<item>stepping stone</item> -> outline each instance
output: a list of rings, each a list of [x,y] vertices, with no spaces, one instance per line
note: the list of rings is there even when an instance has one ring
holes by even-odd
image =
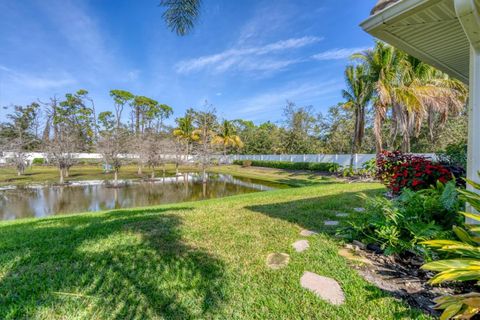
[[[309,248],[309,244],[307,240],[299,240],[292,244],[293,248],[298,252],[302,252]]]
[[[339,255],[350,261],[364,265],[373,265],[373,263],[368,259],[361,256],[357,255],[351,250],[346,248],[343,248],[338,251],[338,253]]]
[[[304,229],[303,228],[300,232],[301,237],[302,236],[306,236],[306,237],[310,236],[315,235],[318,233],[310,230]]]
[[[288,254],[282,253],[272,253],[267,256],[267,261],[266,263],[268,267],[275,270],[284,267],[288,264],[290,258]]]
[[[339,221],[337,221],[331,220],[333,221],[328,220],[330,221],[325,221],[324,224],[326,226],[335,226],[339,225]]]
[[[336,216],[339,217],[347,217],[350,215],[347,213],[337,213]]]
[[[358,208],[354,208],[354,211],[359,212],[364,212],[365,210],[365,208],[359,207]]]
[[[320,298],[332,304],[337,305],[342,305],[345,301],[345,297],[343,291],[337,281],[333,279],[326,277],[321,276],[311,272],[305,272],[301,278],[300,283],[302,287],[312,292]]]

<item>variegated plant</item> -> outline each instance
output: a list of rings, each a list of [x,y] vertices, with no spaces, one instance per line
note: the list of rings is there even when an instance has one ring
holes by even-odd
[[[453,230],[458,239],[457,241],[451,240],[433,240],[422,243],[457,258],[436,261],[425,264],[422,268],[428,270],[439,272],[429,282],[432,284],[437,284],[448,281],[465,281],[476,280],[480,282],[480,238],[478,234],[480,230],[480,225],[469,225],[466,229],[459,227],[454,227]],[[444,310],[440,319],[442,320],[451,319],[470,319],[475,315],[480,313],[480,293],[473,292],[468,294],[441,297],[435,300],[437,309]],[[480,195],[472,191],[464,190],[459,190],[463,198],[476,210],[480,213]],[[480,222],[480,215],[472,213],[460,212],[467,218]],[[466,181],[476,189],[480,191],[480,184],[470,180]]]

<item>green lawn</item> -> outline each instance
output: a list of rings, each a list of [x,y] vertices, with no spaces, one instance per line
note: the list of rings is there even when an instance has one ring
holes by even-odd
[[[330,180],[330,178],[310,172],[290,171],[267,168],[254,168],[256,167],[242,168],[241,166],[232,165],[228,166],[215,166],[210,168],[209,172],[223,173],[252,178],[257,178],[268,181],[282,183],[292,186],[302,186],[315,184],[326,180]],[[24,175],[18,176],[13,167],[0,167],[0,185],[22,185],[36,183],[55,183],[59,181],[59,173],[57,168],[52,166],[35,166],[27,168]],[[65,181],[94,180],[113,180],[113,173],[103,173],[102,165],[76,165],[71,168],[69,177],[65,178]],[[137,166],[133,165],[126,165],[121,168],[119,175],[119,179],[129,179],[150,178],[150,169],[144,167],[142,176],[137,174]],[[199,170],[194,166],[180,166],[180,172],[190,172]],[[171,175],[175,173],[175,166],[169,163],[166,167],[167,174]],[[156,176],[161,177],[163,173],[161,169],[157,167],[156,172]]]
[[[13,167],[0,167],[0,185],[21,185],[35,183],[55,183],[59,181],[59,172],[57,168],[53,166],[40,166],[36,165],[26,169],[25,173],[19,177]],[[94,180],[113,180],[113,173],[103,173],[102,165],[78,165],[71,168],[69,177],[65,178],[65,181]],[[122,167],[119,175],[119,179],[127,179],[150,178],[150,169],[145,168],[142,175],[137,175],[137,166],[133,165],[127,165]],[[173,165],[168,165],[167,167],[169,175],[175,172]],[[159,177],[163,174],[161,169],[157,167],[156,172],[157,177]],[[189,168],[185,167],[186,171]]]
[[[335,229],[322,226],[324,220],[333,219],[335,210],[352,212],[352,208],[362,205],[357,196],[358,192],[377,193],[384,191],[379,184],[344,184],[331,181],[322,182],[320,177],[316,185],[236,196],[227,198],[147,208],[142,208],[0,223],[0,319],[311,319],[428,319],[364,281],[337,253],[338,243],[332,235]],[[305,270],[335,278],[343,287],[346,297],[346,304],[337,308],[324,302],[300,287],[299,280]],[[273,252],[285,252],[291,255],[289,266],[279,270],[269,270],[265,264],[266,255]],[[303,253],[295,253],[290,245],[300,238],[299,231],[303,228],[318,230],[320,234],[310,238],[310,249]],[[305,174],[265,171],[271,180],[305,179]],[[262,174],[251,169],[235,169],[257,179]]]

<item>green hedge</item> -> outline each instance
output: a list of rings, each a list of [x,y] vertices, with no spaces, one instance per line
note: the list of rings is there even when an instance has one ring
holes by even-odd
[[[335,163],[325,163],[303,162],[298,162],[276,161],[266,161],[248,160],[252,166],[263,167],[275,168],[279,169],[298,170],[320,171],[323,172],[334,172],[339,169],[339,165]],[[234,164],[240,165],[244,165],[244,160],[235,160]]]
[[[41,158],[34,158],[32,161],[32,165],[44,165],[45,163],[45,159]]]

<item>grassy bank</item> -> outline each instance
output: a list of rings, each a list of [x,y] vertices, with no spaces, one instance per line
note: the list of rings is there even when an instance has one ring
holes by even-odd
[[[279,169],[261,168],[251,167],[245,168],[235,165],[229,166],[215,166],[210,168],[209,172],[231,174],[248,178],[259,179],[274,182],[287,184],[291,186],[302,186],[314,184],[329,180],[329,178],[311,172],[293,171],[288,171]],[[24,175],[18,176],[14,168],[10,167],[6,167],[0,168],[0,185],[21,185],[37,183],[56,183],[59,179],[59,173],[57,168],[52,166],[32,166],[26,170]],[[71,168],[69,177],[65,178],[65,181],[96,180],[113,180],[113,173],[104,173],[101,165],[78,165]],[[141,179],[150,177],[150,170],[146,168],[142,170],[144,174],[138,175],[137,166],[133,165],[126,165],[121,168],[119,175],[119,179]],[[181,166],[180,171],[185,173],[199,170],[193,166]],[[175,173],[175,166],[170,164],[166,166],[168,176]],[[161,177],[163,173],[159,167],[156,171],[156,176]]]
[[[327,182],[313,186],[237,196],[221,199],[148,208],[104,212],[44,219],[0,223],[0,318],[5,319],[173,319],[421,319],[425,317],[362,280],[337,253],[337,244],[332,236],[334,230],[324,226],[323,221],[334,218],[335,211],[348,211],[362,204],[356,196],[358,192],[377,193],[383,190],[379,184],[344,184]],[[346,304],[338,307],[327,304],[300,287],[299,280],[305,270],[335,278],[342,286],[346,295]],[[292,256],[289,265],[281,270],[270,270],[265,265],[265,257],[272,252],[285,252]],[[290,245],[300,238],[300,228],[316,229],[320,234],[309,239],[311,248],[303,253],[295,253]]]
[[[0,168],[0,185],[20,185],[36,183],[57,183],[59,180],[59,172],[57,168],[53,166],[42,166],[34,165],[34,166],[27,168],[24,174],[19,177],[13,167],[4,167]],[[69,177],[65,178],[65,181],[96,180],[113,180],[113,173],[104,173],[101,165],[79,165],[71,167]],[[149,178],[151,173],[150,169],[144,168],[143,173],[139,176],[137,166],[133,165],[126,165],[120,169],[119,179],[134,179]],[[168,165],[167,168],[168,174],[172,174],[176,171],[173,165]],[[158,167],[155,171],[157,177],[161,177],[163,173],[161,169]],[[188,167],[183,167],[182,170],[192,170]]]

